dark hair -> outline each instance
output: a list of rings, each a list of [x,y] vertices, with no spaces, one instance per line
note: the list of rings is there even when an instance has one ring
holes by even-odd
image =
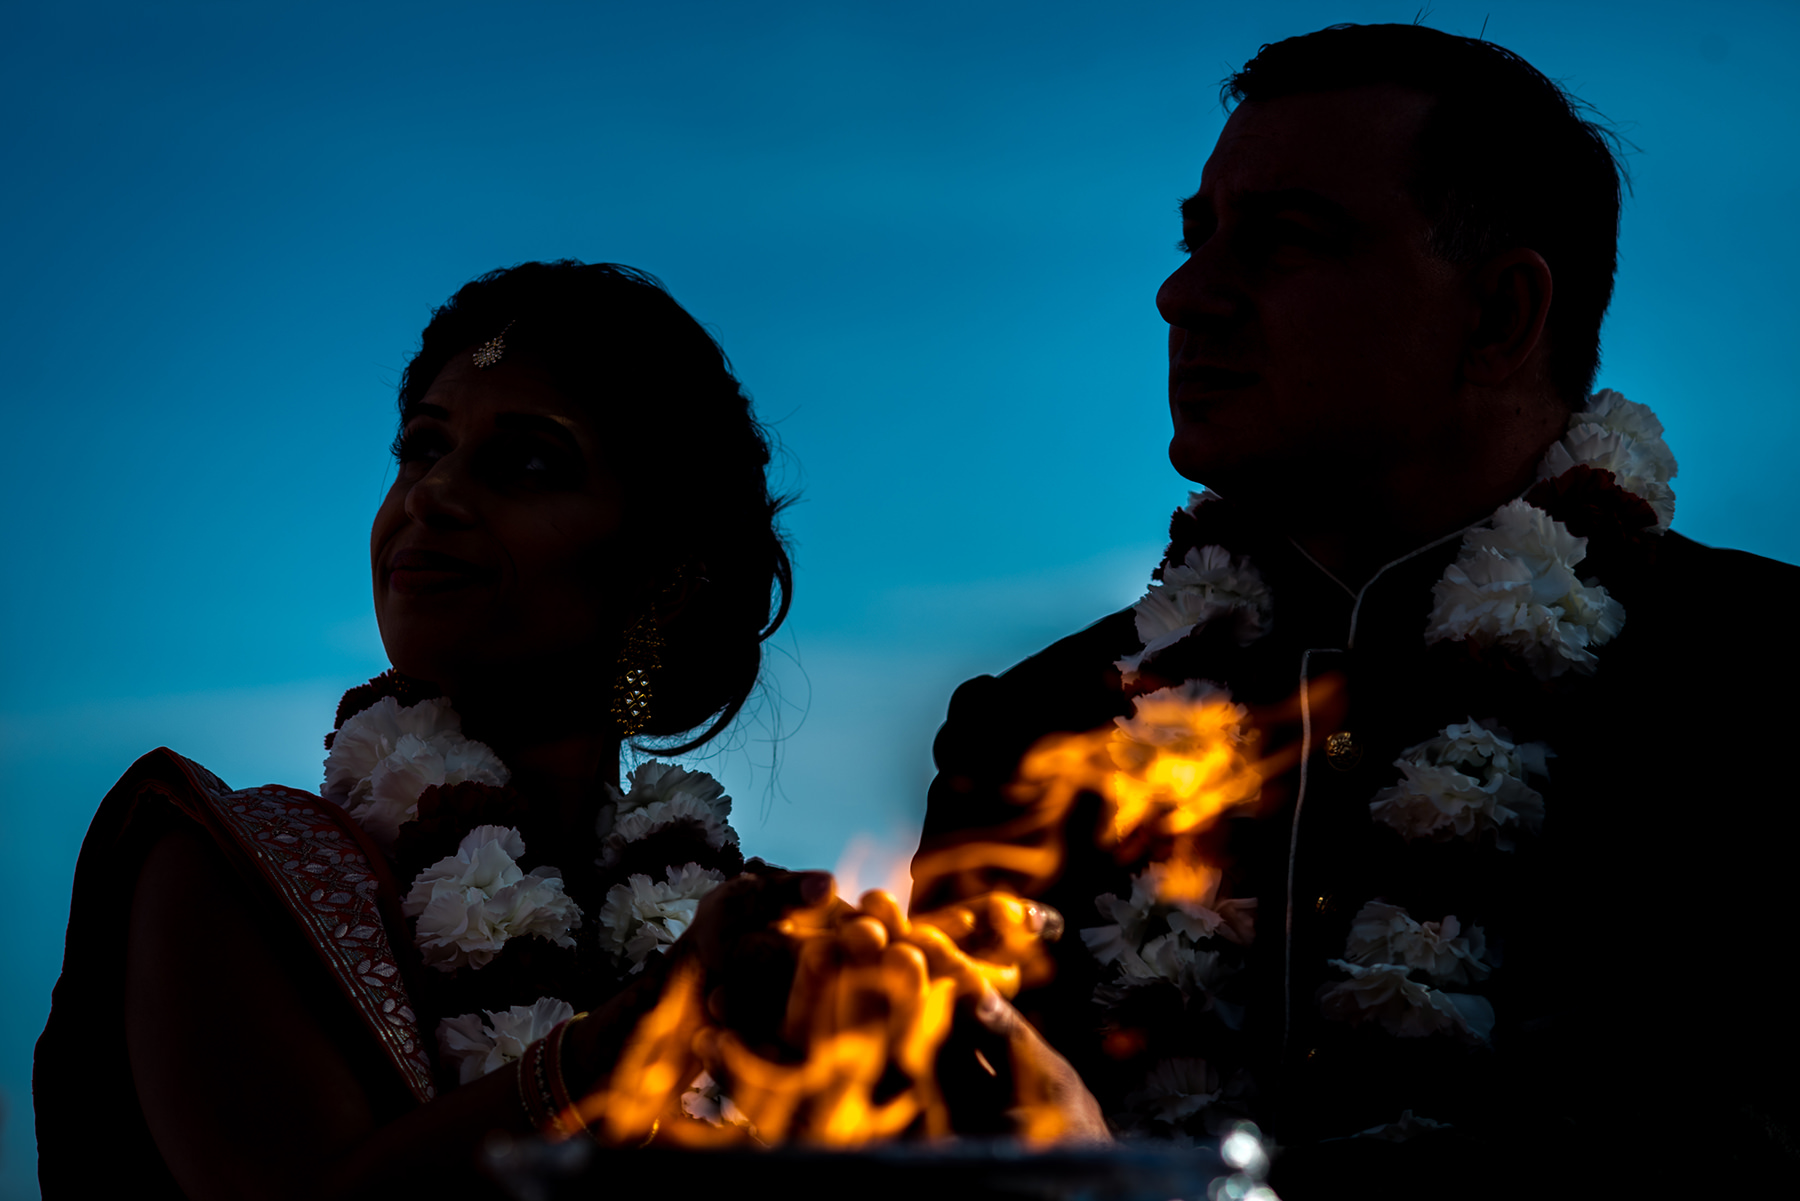
[[[545,367],[568,396],[590,407],[622,453],[608,459],[624,494],[625,556],[634,565],[635,585],[620,599],[626,620],[652,606],[681,574],[688,597],[662,631],[661,666],[651,678],[654,699],[644,734],[665,739],[706,724],[702,734],[665,752],[691,750],[718,734],[741,709],[758,680],[764,642],[785,620],[791,601],[792,566],[777,517],[790,499],[773,496],[768,488],[769,441],[721,347],[652,275],[624,265],[562,260],[524,263],[482,274],[434,311],[399,385],[401,413],[421,399],[448,360],[505,331],[505,349]]]
[[[1577,407],[1590,390],[1598,367],[1600,327],[1612,295],[1616,267],[1622,168],[1615,148],[1620,139],[1577,100],[1515,53],[1489,42],[1415,25],[1342,25],[1269,44],[1221,85],[1224,104],[1387,83],[1415,89],[1436,99],[1420,137],[1411,192],[1433,227],[1431,251],[1447,261],[1465,265],[1517,246],[1542,254],[1553,274],[1554,290],[1548,321],[1550,379],[1561,397]]]

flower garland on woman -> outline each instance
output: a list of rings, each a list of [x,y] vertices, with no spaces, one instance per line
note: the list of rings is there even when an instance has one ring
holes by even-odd
[[[729,824],[731,800],[712,777],[651,759],[637,768],[625,792],[607,783],[590,845],[560,844],[490,747],[464,736],[458,714],[442,696],[401,704],[398,677],[391,673],[347,694],[328,747],[322,796],[343,806],[387,854],[404,891],[402,905],[423,970],[414,974],[415,989],[436,1037],[442,1074],[464,1084],[519,1058],[527,1046],[576,1013],[570,997],[602,998],[681,937],[703,896],[744,866],[737,833]],[[555,846],[557,862],[535,847]]]

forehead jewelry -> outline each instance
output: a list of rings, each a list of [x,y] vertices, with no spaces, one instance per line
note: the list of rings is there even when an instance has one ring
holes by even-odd
[[[498,335],[478,346],[473,353],[472,360],[475,367],[486,369],[496,365],[501,361],[505,351],[504,336],[516,322],[516,318],[507,324]]]

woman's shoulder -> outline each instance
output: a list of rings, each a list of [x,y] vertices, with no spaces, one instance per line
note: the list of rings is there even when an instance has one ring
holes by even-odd
[[[192,841],[204,837],[251,890],[266,897],[286,915],[418,1100],[432,1096],[432,1065],[403,980],[394,934],[400,927],[396,890],[387,862],[359,825],[334,803],[299,788],[272,784],[235,790],[212,771],[164,746],[139,758],[109,793],[85,842],[77,874],[75,907],[82,907],[84,885],[99,876],[134,880],[157,843],[172,830],[184,830]],[[101,886],[98,893],[124,899],[115,889]]]

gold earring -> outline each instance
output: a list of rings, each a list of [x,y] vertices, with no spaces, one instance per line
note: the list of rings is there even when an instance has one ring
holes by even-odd
[[[652,692],[651,676],[661,668],[660,652],[664,643],[657,626],[646,615],[640,617],[625,631],[619,657],[619,672],[614,685],[612,716],[624,742],[638,735],[651,720]]]

